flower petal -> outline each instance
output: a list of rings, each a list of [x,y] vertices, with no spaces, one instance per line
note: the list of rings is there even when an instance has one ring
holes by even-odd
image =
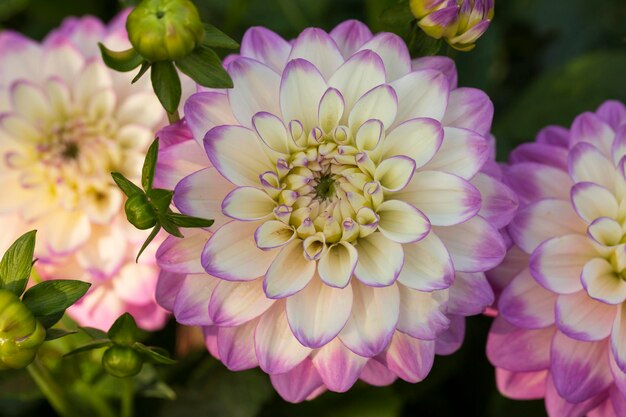
[[[497,228],[502,228],[508,225],[514,217],[517,212],[519,204],[518,198],[514,191],[499,180],[489,175],[479,172],[472,178],[471,183],[479,190],[481,198],[481,207],[478,214]]]
[[[280,74],[286,65],[291,49],[291,45],[281,37],[272,31],[263,27],[252,27],[245,32],[241,44],[241,55],[245,57],[252,58],[265,64],[276,72]]]
[[[323,382],[311,359],[306,359],[297,366],[286,373],[270,375],[272,384],[281,397],[286,401],[293,403],[298,403],[303,401],[315,392],[319,388],[323,386]]]
[[[416,290],[425,291],[430,291],[448,288],[452,283],[454,279],[454,270],[450,256],[445,246],[439,237],[435,233],[430,233],[417,243],[403,245],[403,249],[405,254],[405,261],[398,279],[403,285]]]
[[[415,383],[424,380],[430,371],[434,362],[435,348],[435,341],[415,339],[403,333],[395,332],[391,342],[384,354],[384,359],[387,367],[402,379],[408,382]]]
[[[238,186],[256,186],[260,184],[259,175],[264,172],[273,171],[275,167],[265,152],[264,146],[254,132],[241,126],[219,126],[209,131],[204,140],[205,150],[214,167],[227,179]]]
[[[330,33],[330,35],[335,41],[344,58],[348,58],[354,54],[359,48],[373,36],[368,27],[364,24],[356,20],[347,20],[335,27]]]
[[[387,75],[387,81],[390,82],[402,77],[411,71],[411,58],[405,42],[398,36],[391,33],[384,32],[376,35],[360,47],[360,50],[371,50],[375,52],[380,56],[384,63]]]
[[[573,294],[559,296],[557,300],[555,312],[557,326],[561,332],[574,339],[584,341],[596,341],[604,339],[609,336],[617,313],[617,307],[590,299],[585,291],[580,291]]]
[[[211,295],[207,311],[214,324],[221,327],[239,326],[257,317],[262,314],[273,305],[274,300],[267,298],[263,290],[263,280],[259,278],[253,281],[247,282],[233,282],[221,280]]]
[[[375,288],[354,281],[352,285],[353,293],[353,301],[351,315],[339,336],[344,345],[352,351],[363,357],[374,357],[384,350],[389,343],[394,332],[399,315],[400,298],[398,286],[394,285],[389,287]]]
[[[616,218],[619,210],[618,203],[613,193],[603,186],[590,182],[579,182],[571,189],[571,199],[575,209],[579,216],[584,220],[589,223],[600,217]]]
[[[490,150],[489,145],[486,139],[472,131],[464,129],[449,127],[444,127],[444,139],[441,146],[435,155],[427,164],[422,167],[423,170],[445,171],[465,179],[470,179],[480,170],[488,158]]]
[[[543,328],[554,324],[554,313],[557,296],[539,285],[532,276],[529,269],[525,268],[524,270],[515,276],[511,282],[504,290],[501,294],[498,305],[499,313],[511,324],[527,329],[534,329]]]
[[[378,228],[385,237],[395,242],[406,244],[416,242],[424,238],[430,231],[430,223],[427,217],[419,210],[410,204],[399,200],[387,200],[378,206],[377,213],[380,217]]]
[[[361,372],[367,363],[368,359],[354,353],[342,344],[338,339],[334,339],[316,352],[313,358],[313,363],[329,391],[340,392],[345,392],[352,387],[359,377]]]
[[[360,281],[367,285],[376,286],[387,286],[392,284],[396,280],[402,269],[404,261],[404,255],[401,244],[391,241],[380,233],[373,233],[368,236],[358,240],[359,244],[357,249],[359,258],[354,274]]]
[[[350,285],[342,289],[331,287],[323,283],[317,274],[303,290],[287,299],[286,306],[288,321],[295,337],[305,346],[313,348],[320,348],[337,336],[349,318],[353,302],[353,292]]]
[[[428,292],[424,292],[410,289],[406,287],[399,285],[400,293],[400,307],[399,318],[397,326],[398,330],[411,336],[423,340],[435,340],[439,334],[448,328],[450,321],[444,312],[447,306],[448,296],[447,290]]]
[[[322,30],[317,28],[306,28],[293,43],[293,48],[289,57],[288,62],[300,58],[301,58],[313,64],[327,80],[344,62],[343,57],[332,37]]]
[[[303,346],[294,336],[289,326],[284,302],[280,301],[275,303],[261,318],[256,328],[254,337],[255,349],[260,368],[267,373],[271,375],[288,372],[300,364],[311,353],[311,349]]]
[[[589,296],[603,303],[614,304],[621,304],[626,298],[626,282],[614,272],[614,267],[606,259],[600,258],[594,258],[585,264],[582,271],[581,276],[582,285],[586,290]]]
[[[545,392],[546,380],[548,376],[548,371],[522,372],[513,372],[500,368],[496,368],[496,384],[499,392],[509,398],[519,400],[530,400],[543,398]]]
[[[259,365],[254,348],[254,334],[259,320],[256,319],[239,326],[231,327],[218,327],[217,334],[217,347],[219,354],[220,361],[231,371],[240,371],[254,368]]]
[[[311,261],[306,259],[303,252],[303,245],[301,239],[295,239],[284,246],[271,264],[265,275],[263,286],[266,295],[270,298],[282,298],[290,296],[305,288],[314,276],[316,268],[316,261]]]
[[[570,196],[570,190],[573,185],[573,182],[568,173],[560,169],[549,166],[536,163],[526,162],[512,165],[507,170],[507,183],[517,194],[521,203],[526,203],[545,198],[551,198],[563,200],[569,200]],[[550,178],[550,181],[545,181],[545,178]]]
[[[415,170],[415,162],[411,158],[404,156],[393,156],[393,157],[383,160],[376,168],[374,175],[375,181],[379,182],[385,191],[390,192],[396,192],[402,190],[410,182]]]
[[[569,172],[572,178],[576,182],[591,182],[600,185],[609,189],[613,189],[616,178],[616,171],[610,160],[595,146],[585,142],[577,143],[570,151],[569,164]]]
[[[493,104],[487,95],[481,90],[470,88],[458,88],[450,92],[448,104],[445,115],[443,119],[443,124],[449,126],[470,129],[482,135],[485,135],[490,132],[494,109]]]
[[[394,197],[405,201],[421,210],[432,224],[436,226],[448,226],[464,222],[477,214],[481,206],[481,195],[477,188],[467,181],[455,175],[439,171],[421,171],[416,173],[410,183]]]
[[[221,281],[218,279],[206,274],[189,274],[185,278],[180,288],[173,307],[173,311],[176,321],[184,325],[193,326],[204,326],[213,324],[208,312],[209,301],[215,288]]]
[[[260,220],[272,214],[277,203],[263,191],[254,187],[238,187],[230,192],[224,199],[222,203],[222,210],[224,214],[236,220],[251,221]]]
[[[449,82],[444,74],[436,70],[427,69],[412,72],[392,82],[391,85],[396,92],[398,97],[398,113],[396,119],[396,125],[405,121],[417,118],[430,118],[441,121],[444,115],[448,102],[449,88]]]
[[[406,121],[400,124],[388,133],[382,144],[382,159],[400,155],[404,155],[414,160],[417,168],[421,167],[431,160],[439,149],[443,140],[444,135],[443,128],[439,122],[433,119],[425,118],[419,118]]]
[[[595,250],[586,236],[571,234],[550,239],[539,245],[530,258],[529,264],[531,273],[536,280],[548,290],[561,294],[571,294],[582,289],[580,278],[584,264],[595,256]]]
[[[321,280],[328,285],[339,288],[343,288],[348,285],[356,267],[358,260],[358,251],[351,243],[345,242],[340,242],[330,246],[320,259],[318,265],[318,272]]]
[[[454,282],[449,289],[448,309],[447,313],[462,316],[467,316],[482,314],[486,308],[493,304],[494,300],[494,294],[489,283],[486,278],[484,273],[471,273],[457,272]]]
[[[158,249],[156,255],[157,261],[159,265],[163,270],[175,273],[192,274],[201,274],[205,272],[200,261],[200,255],[206,242],[210,235],[208,232],[200,229],[194,229],[185,233],[185,239],[180,239],[173,236],[168,236]]]
[[[204,270],[211,275],[227,280],[236,281],[249,281],[265,274],[276,256],[276,251],[263,251],[258,248],[254,240],[254,232],[259,224],[255,222],[245,222],[233,221],[224,225],[213,234],[207,242],[202,252],[201,260]]]
[[[220,125],[232,125],[237,124],[237,120],[232,112],[227,94],[212,92],[202,92],[191,95],[184,104],[184,109],[185,119],[196,141],[202,146],[204,138],[207,132],[213,128]]]
[[[387,84],[383,84],[372,89],[359,98],[352,108],[349,114],[348,123],[352,131],[355,132],[367,121],[373,119],[380,120],[386,129],[394,122],[398,108],[398,101],[396,93],[392,87]]]

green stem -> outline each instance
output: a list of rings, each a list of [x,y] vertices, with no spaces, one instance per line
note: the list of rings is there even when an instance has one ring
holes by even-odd
[[[75,382],[73,389],[74,393],[80,396],[83,401],[89,404],[90,410],[96,413],[94,415],[101,417],[116,417],[116,414],[106,400],[94,392],[93,387],[80,380]]]
[[[134,384],[132,378],[123,378],[124,385],[121,400],[121,417],[132,417],[134,409]]]
[[[173,113],[167,113],[169,123],[172,124],[176,123],[177,122],[181,120],[178,110],[177,110]]]
[[[68,417],[80,417],[80,413],[77,413],[72,407],[61,388],[53,379],[46,368],[42,364],[37,357],[34,362],[26,368],[41,391],[55,411],[61,416]]]

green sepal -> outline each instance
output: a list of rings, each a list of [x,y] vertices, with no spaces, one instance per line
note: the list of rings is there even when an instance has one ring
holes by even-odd
[[[65,354],[64,357],[71,356],[80,353],[98,349],[111,346],[114,344],[109,340],[105,339],[103,340],[95,340],[77,348]]]
[[[141,255],[158,234],[161,229],[161,227],[158,223],[153,229],[150,234],[146,240],[143,244],[138,253],[136,258],[136,262],[138,262],[139,258]]]
[[[25,289],[32,270],[35,242],[36,231],[34,230],[26,233],[17,239],[6,251],[0,262],[0,289],[4,289],[13,293],[20,298]]]
[[[162,348],[154,347],[148,347],[138,342],[135,342],[132,347],[138,352],[142,354],[145,358],[153,363],[163,364],[167,365],[171,365],[176,364],[176,361],[170,358],[168,352]]]
[[[211,49],[201,45],[190,54],[181,59],[176,61],[176,65],[180,70],[191,78],[197,83],[208,88],[233,88],[233,81],[223,66],[219,56]]]
[[[126,345],[130,346],[139,338],[140,332],[132,315],[128,313],[123,313],[113,324],[107,333],[108,337],[117,344]]]
[[[143,193],[134,195],[128,198],[124,206],[125,213],[128,221],[138,229],[141,230],[146,230],[155,226],[157,222],[157,214],[152,204],[148,200],[147,196]]]
[[[176,112],[180,103],[181,95],[181,83],[177,72],[172,62],[166,61],[161,61],[152,63],[151,76],[152,84],[154,91],[162,105],[168,113],[172,114]]]
[[[151,189],[147,191],[147,195],[151,203],[159,215],[165,214],[169,208],[173,197],[173,191],[162,189]]]
[[[223,32],[214,26],[208,23],[204,23],[204,27],[205,31],[201,44],[208,47],[212,47],[230,49],[235,49],[239,48],[239,44]]]
[[[88,290],[92,284],[76,280],[53,280],[41,282],[29,289],[23,296],[22,301],[42,324],[47,329],[53,326],[63,315],[66,309],[72,305],[82,297]]]
[[[79,325],[78,329],[90,337],[95,340],[99,339],[103,339],[107,338],[107,333],[99,329],[90,327],[80,327]]]
[[[183,235],[175,224],[165,216],[163,216],[160,220],[160,224],[166,232],[174,236],[179,238],[183,238],[184,236]]]
[[[133,84],[137,82],[148,70],[151,67],[151,63],[148,61],[144,61],[142,64],[140,69],[136,76],[135,76],[131,82],[131,84]]]
[[[109,49],[101,43],[98,43],[104,63],[110,68],[122,72],[129,72],[141,65],[144,60],[133,48],[123,51],[113,51]]]
[[[158,155],[159,147],[159,138],[156,138],[152,143],[147,152],[144,162],[142,170],[142,183],[143,189],[147,192],[152,189],[153,182],[154,178]]]
[[[51,329],[47,329],[46,334],[45,340],[48,341],[54,340],[77,333],[77,331],[72,331],[64,329],[54,328],[49,328]]]
[[[111,175],[117,185],[126,196],[130,197],[137,194],[143,194],[143,190],[134,184],[129,180],[122,174],[117,172],[112,172]]]
[[[167,218],[173,223],[177,226],[185,228],[196,228],[198,227],[203,228],[207,228],[213,225],[214,220],[210,219],[205,219],[186,215],[177,213],[168,213]]]

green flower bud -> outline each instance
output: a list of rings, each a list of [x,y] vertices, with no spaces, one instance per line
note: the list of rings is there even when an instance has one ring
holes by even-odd
[[[144,0],[129,14],[126,25],[130,41],[136,51],[150,62],[165,61],[173,61],[183,58],[195,49],[201,41],[204,35],[204,28],[196,8],[190,0]]]
[[[125,210],[128,221],[140,230],[145,230],[155,226],[157,219],[154,209],[144,194],[135,194],[128,198],[125,204]]]
[[[125,346],[115,345],[106,350],[103,356],[102,361],[103,366],[107,373],[118,378],[124,378],[133,376],[137,374],[141,371],[143,364],[142,356],[131,347]]]
[[[35,318],[33,314],[21,301],[16,295],[9,291],[0,289],[0,370],[25,368],[33,361],[40,345],[44,342],[46,335],[46,331],[42,324]]]

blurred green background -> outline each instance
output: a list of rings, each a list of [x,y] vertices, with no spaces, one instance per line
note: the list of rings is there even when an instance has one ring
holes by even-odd
[[[496,109],[493,132],[498,139],[498,156],[502,161],[516,144],[533,139],[539,129],[548,124],[569,125],[576,114],[596,108],[602,101],[612,98],[626,101],[626,2],[622,0],[524,0],[500,1],[496,1],[496,17],[491,27],[473,52],[453,55],[458,64],[460,85],[481,88],[493,99]],[[176,367],[163,371],[165,379],[177,392],[177,400],[138,399],[137,415],[189,417],[284,417],[297,415],[301,417],[395,417],[406,416],[435,417],[471,416],[484,417],[541,417],[546,416],[542,401],[516,402],[505,399],[496,392],[493,371],[484,355],[484,346],[490,321],[486,316],[469,319],[465,345],[452,357],[439,357],[426,381],[413,385],[401,382],[385,388],[372,388],[360,383],[347,394],[326,394],[311,402],[295,406],[284,403],[272,390],[267,377],[257,370],[233,374],[203,352],[189,355]],[[349,17],[366,21],[375,30],[392,30],[402,34],[407,28],[385,24],[380,15],[396,0],[195,0],[205,20],[214,24],[236,39],[240,39],[247,27],[255,25],[266,26],[288,38],[294,37],[306,26],[316,26],[328,29]],[[39,40],[67,16],[89,14],[108,20],[131,0],[0,0],[0,28],[12,28]],[[53,415],[28,378],[21,374],[3,374],[0,378],[0,416],[42,416]],[[176,334],[174,323],[150,337],[149,343],[174,350]]]

